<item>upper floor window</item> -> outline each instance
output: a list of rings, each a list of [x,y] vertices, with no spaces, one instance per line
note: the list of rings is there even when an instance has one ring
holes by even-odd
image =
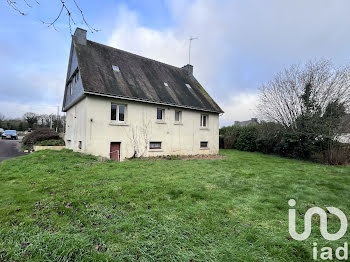
[[[157,120],[164,120],[164,109],[158,108],[157,109]]]
[[[78,70],[74,76],[74,82],[76,83],[79,79],[79,72]]]
[[[182,112],[180,111],[175,110],[175,122],[181,122],[181,118]]]
[[[125,122],[126,106],[124,105],[119,105],[112,103],[111,106],[111,119],[112,121]]]
[[[68,85],[70,91],[70,95],[74,94],[73,93],[73,85],[71,81]]]
[[[208,115],[203,114],[201,115],[200,126],[203,127],[207,127],[208,125]]]

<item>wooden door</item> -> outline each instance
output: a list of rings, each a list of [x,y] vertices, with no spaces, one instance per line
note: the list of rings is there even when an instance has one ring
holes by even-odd
[[[120,142],[111,142],[110,145],[110,159],[113,159],[117,161],[120,161]]]

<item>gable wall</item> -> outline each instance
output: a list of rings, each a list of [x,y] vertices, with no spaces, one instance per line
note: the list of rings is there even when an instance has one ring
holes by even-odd
[[[85,98],[70,108],[66,113],[66,129],[65,138],[66,147],[75,151],[84,152],[86,148],[86,126],[87,121],[86,114],[87,110],[86,109],[87,99]],[[79,149],[79,141],[82,141],[82,149]]]
[[[70,92],[70,88],[65,88],[65,101],[64,108],[67,108],[79,99],[81,98],[84,93],[81,75],[80,74],[79,80],[75,83],[73,80],[73,91],[71,96]],[[78,65],[77,57],[75,49],[73,48],[71,60],[70,62],[68,76],[67,80],[69,79],[76,69],[77,69]]]

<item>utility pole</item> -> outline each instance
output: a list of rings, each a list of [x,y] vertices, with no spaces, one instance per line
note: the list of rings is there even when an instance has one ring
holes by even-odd
[[[189,64],[191,64],[190,60],[191,54],[191,42],[194,40],[198,39],[198,37],[190,37],[189,40]]]
[[[57,106],[57,111],[56,124],[56,132],[58,132],[59,117],[59,106]]]

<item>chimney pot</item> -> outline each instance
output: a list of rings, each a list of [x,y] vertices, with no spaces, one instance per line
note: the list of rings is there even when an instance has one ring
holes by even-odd
[[[186,70],[187,71],[189,75],[193,75],[193,65],[188,64],[182,67],[182,68]]]
[[[74,34],[75,39],[77,43],[82,45],[86,45],[87,37],[86,38],[87,32],[88,31],[81,28],[77,27]]]

